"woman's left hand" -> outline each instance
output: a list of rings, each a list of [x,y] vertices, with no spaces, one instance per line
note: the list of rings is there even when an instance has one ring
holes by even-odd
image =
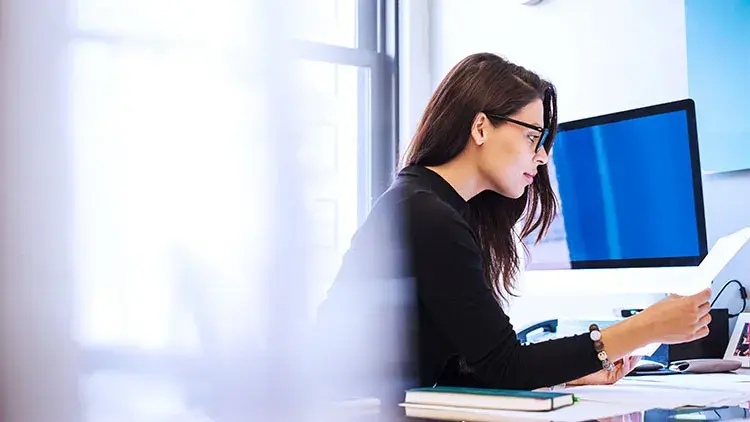
[[[569,386],[596,385],[607,385],[614,384],[628,374],[640,360],[640,357],[626,357],[614,363],[615,367],[613,371],[609,371],[602,370],[569,382],[565,384]]]

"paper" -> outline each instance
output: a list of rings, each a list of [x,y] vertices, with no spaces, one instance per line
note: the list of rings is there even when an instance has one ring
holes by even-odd
[[[614,385],[573,387],[562,390],[574,394],[583,402],[588,401],[603,403],[622,403],[636,405],[648,408],[676,408],[686,406],[694,406],[705,407],[720,403],[732,403],[736,404],[747,401],[750,397],[750,392],[745,391],[679,387],[654,384],[620,382]]]
[[[654,354],[661,345],[661,343],[652,343],[637,349],[632,352],[631,355],[634,356],[648,357]]]
[[[683,288],[673,293],[684,295],[691,295],[696,294],[705,289],[710,287],[713,281],[723,269],[750,239],[750,226],[727,236],[718,239],[707,255],[686,281]],[[652,343],[638,349],[631,354],[635,356],[649,357],[662,345],[660,343]]]
[[[708,287],[721,271],[750,239],[750,226],[732,234],[721,238],[715,244],[701,263],[693,275],[693,279],[697,280],[696,285],[704,285]],[[691,293],[694,294],[699,292],[697,291]]]
[[[628,377],[620,382],[627,383],[651,383],[670,386],[693,387],[712,389],[725,389],[729,390],[737,388],[736,384],[741,383],[750,385],[750,374],[727,373],[705,374],[699,374],[681,373],[683,374],[659,375],[648,375]]]
[[[627,377],[619,382],[624,385],[637,386],[641,387],[652,388],[673,389],[678,388],[684,390],[711,390],[750,395],[750,375],[727,373],[721,373],[719,374],[680,374],[649,376],[645,376]]]
[[[714,407],[725,406],[732,406],[747,402],[750,398],[750,373],[744,372],[740,373],[690,374],[626,377],[616,385],[640,389],[646,389],[647,394],[651,394],[655,391],[665,392],[670,395],[685,395],[687,401],[698,403],[710,402],[710,406]]]

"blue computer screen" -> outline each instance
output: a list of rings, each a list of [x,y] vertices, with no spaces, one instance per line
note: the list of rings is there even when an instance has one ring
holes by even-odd
[[[686,257],[694,257],[700,255],[700,246],[693,176],[693,161],[688,131],[687,113],[683,110],[576,129],[560,131],[556,139],[549,166],[552,183],[560,201],[561,212],[545,242],[532,249],[532,266],[539,268],[567,268],[581,262]]]

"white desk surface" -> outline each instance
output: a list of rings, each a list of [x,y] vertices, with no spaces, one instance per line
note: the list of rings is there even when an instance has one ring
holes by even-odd
[[[561,390],[574,393],[580,401],[572,406],[549,412],[489,411],[483,410],[465,409],[458,419],[466,421],[486,422],[516,420],[551,420],[564,422],[573,421],[612,419],[619,421],[638,420],[643,411],[657,408],[668,409],[691,407],[735,406],[750,407],[750,369],[743,368],[731,374],[686,374],[628,377],[611,386],[587,386],[566,388]],[[429,419],[457,420],[455,412],[443,414],[432,414]]]

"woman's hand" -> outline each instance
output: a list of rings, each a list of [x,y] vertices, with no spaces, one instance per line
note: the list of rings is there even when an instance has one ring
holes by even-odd
[[[710,288],[690,296],[672,295],[636,314],[606,328],[601,331],[601,340],[611,361],[616,361],[631,354],[638,348],[654,343],[674,344],[692,341],[704,337],[708,334],[708,324],[711,320],[709,299],[711,294]]]
[[[651,306],[632,318],[638,317],[644,321],[645,325],[652,334],[655,342],[673,344],[687,342],[708,336],[708,324],[711,320],[709,299],[711,295],[710,288],[691,296],[684,296],[672,295]]]
[[[621,379],[626,375],[631,372],[640,359],[640,357],[626,357],[619,360],[614,363],[615,367],[614,370],[610,371],[601,370],[565,384],[569,386],[596,385],[609,385],[613,384]]]

